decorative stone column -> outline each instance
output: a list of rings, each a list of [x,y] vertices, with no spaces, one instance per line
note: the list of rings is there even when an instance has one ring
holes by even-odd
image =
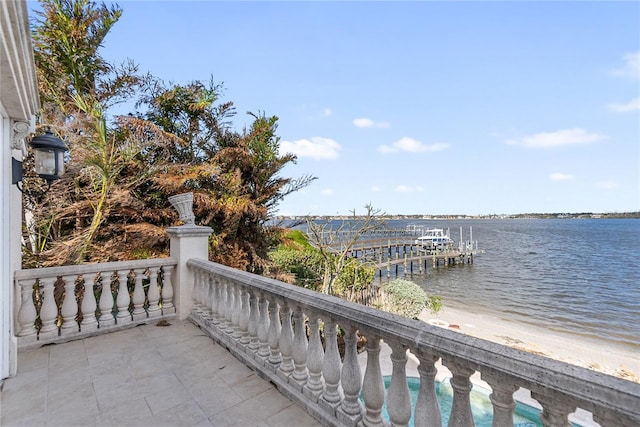
[[[185,225],[170,227],[166,231],[170,238],[170,255],[177,260],[177,264],[172,282],[174,286],[173,302],[176,308],[177,317],[181,320],[185,319],[189,314],[192,306],[192,294],[194,282],[194,274],[187,266],[187,260],[196,258],[208,261],[208,239],[213,230],[209,227],[194,225],[193,214],[191,210],[193,196],[191,192],[170,197],[169,200],[176,209]]]

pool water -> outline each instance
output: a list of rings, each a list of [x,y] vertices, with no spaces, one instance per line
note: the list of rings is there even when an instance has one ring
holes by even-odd
[[[489,397],[489,392],[474,386],[470,394],[471,405],[476,427],[491,427],[493,410]],[[540,418],[540,410],[517,401],[514,413],[514,420],[513,425],[516,427],[543,427]],[[448,381],[446,380],[442,382],[436,382],[436,391],[442,418],[442,422],[444,426],[448,425],[449,417],[451,410],[453,398],[453,391]],[[413,418],[415,410],[415,405],[419,391],[420,383],[419,378],[413,377],[407,378],[412,405],[412,414],[409,422],[409,426],[414,426]],[[390,376],[384,376],[385,389],[388,390],[391,378]],[[389,419],[385,402],[383,409],[383,417]],[[575,427],[580,427],[573,424],[571,425]]]

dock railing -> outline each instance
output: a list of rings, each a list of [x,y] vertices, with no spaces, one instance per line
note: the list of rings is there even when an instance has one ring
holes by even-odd
[[[514,392],[520,388],[531,390],[531,395],[543,408],[541,418],[544,426],[569,426],[568,415],[578,408],[591,412],[595,421],[604,426],[636,426],[640,424],[640,385],[635,383],[536,355],[381,311],[334,297],[216,264],[203,259],[190,259],[188,265],[194,275],[193,302],[190,318],[213,338],[265,378],[273,382],[284,395],[297,402],[325,425],[368,426],[387,425],[381,413],[385,400],[391,425],[406,426],[412,414],[412,404],[407,384],[406,367],[409,352],[419,360],[420,389],[413,414],[415,426],[441,426],[440,411],[435,389],[436,363],[439,359],[452,374],[453,400],[449,426],[474,426],[470,401],[471,375],[479,371],[482,379],[492,387],[493,426],[513,425]],[[391,347],[392,378],[386,393],[381,372],[380,345],[382,340]],[[366,337],[367,364],[363,374],[358,362],[356,341],[360,335]],[[344,355],[342,360],[337,343],[338,330],[344,332]]]

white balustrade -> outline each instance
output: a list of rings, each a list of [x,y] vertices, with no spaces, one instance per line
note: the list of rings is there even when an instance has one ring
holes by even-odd
[[[282,329],[279,311],[279,306],[275,300],[269,300],[269,320],[268,343],[270,349],[270,353],[268,361],[274,371],[275,371],[276,367],[282,360],[282,356],[279,347],[279,339]]]
[[[114,299],[111,290],[111,278],[114,272],[108,271],[100,274],[101,278],[101,294],[99,302],[100,316],[98,320],[100,328],[115,325],[115,319],[113,315]]]
[[[240,327],[241,335],[239,342],[242,346],[247,346],[250,342],[250,338],[248,329],[250,313],[249,298],[250,298],[249,294],[245,288],[242,286],[240,290],[241,294],[240,298],[241,302],[241,310],[239,322]]]
[[[322,346],[319,328],[319,319],[317,315],[311,313],[308,320],[309,328],[309,336],[306,363],[308,371],[308,379],[303,388],[303,392],[307,394],[313,401],[317,401],[323,390],[324,386],[324,382],[322,376],[322,368],[324,355],[324,351]]]
[[[37,336],[37,330],[35,327],[35,320],[37,316],[37,313],[33,298],[34,292],[34,282],[29,280],[17,280],[19,293],[21,296],[21,303],[18,312],[17,322],[18,324],[18,336],[24,337]]]
[[[132,322],[132,316],[129,310],[129,308],[131,301],[128,288],[128,281],[130,270],[124,269],[120,269],[118,272],[118,293],[116,299],[117,312],[116,319],[116,323],[119,325],[127,324]]]
[[[420,376],[420,387],[415,408],[414,423],[415,427],[442,427],[442,419],[436,392],[435,379],[437,372],[435,362],[440,358],[435,354],[427,349],[423,349],[415,353],[419,361],[418,371]]]
[[[172,280],[173,266],[167,265],[162,267],[163,272],[162,279],[162,289],[161,293],[162,303],[162,315],[172,315],[176,313],[176,309],[173,302],[173,287]]]
[[[60,312],[62,318],[61,335],[67,336],[79,331],[79,326],[76,318],[78,310],[78,306],[75,293],[77,276],[74,275],[61,276],[64,283],[64,294]]]
[[[95,275],[93,274],[87,274],[83,276],[84,281],[81,308],[82,318],[80,325],[82,331],[89,332],[97,328],[98,324],[96,317],[96,312],[97,304],[94,291]]]
[[[281,377],[287,380],[289,376],[294,370],[294,366],[292,356],[293,334],[292,319],[292,315],[290,307],[286,303],[282,305],[280,312],[282,317],[282,327],[279,342],[279,347],[282,358],[278,371]]]
[[[391,425],[396,426],[407,426],[411,416],[411,401],[406,377],[407,349],[405,346],[394,342],[391,345],[392,350],[391,359],[393,365],[391,382],[389,388],[387,402]]]
[[[336,322],[330,318],[325,321],[324,331],[325,335],[325,352],[323,361],[322,372],[325,382],[325,387],[319,404],[333,415],[342,398],[340,386],[340,374],[342,366],[337,341],[337,327]]]
[[[258,327],[257,334],[259,342],[259,347],[257,355],[263,359],[267,358],[270,354],[270,350],[268,340],[269,319],[268,316],[268,307],[269,303],[264,297],[264,295],[260,295],[258,302],[259,312],[258,323]]]
[[[159,303],[160,299],[160,295],[157,278],[158,278],[158,267],[149,267],[149,285],[147,293],[148,306],[147,310],[147,314],[149,318],[153,318],[160,317],[162,313]]]
[[[467,367],[463,364],[451,359],[444,359],[443,362],[451,372],[453,376],[449,381],[453,390],[453,400],[450,419],[449,420],[449,427],[472,427],[475,425],[471,408],[470,395],[472,387],[469,377],[473,374],[474,370]]]
[[[640,417],[640,386],[614,378],[467,336],[421,322],[404,318],[279,282],[201,260],[192,260],[187,263],[195,272],[199,269],[229,280],[242,288],[239,321],[245,316],[247,332],[244,337],[232,337],[239,351],[233,353],[273,382],[288,397],[299,402],[325,425],[368,426],[408,425],[412,406],[407,381],[407,348],[418,359],[419,391],[415,404],[414,425],[420,427],[434,427],[443,425],[436,390],[436,362],[441,358],[453,376],[450,380],[454,395],[448,426],[474,426],[470,397],[472,386],[470,377],[477,370],[492,388],[490,398],[494,413],[493,426],[512,425],[515,402],[512,395],[520,387],[527,388],[543,407],[542,421],[545,426],[565,427],[568,415],[577,406],[594,413],[594,418],[606,426],[636,426]],[[388,421],[381,415],[385,397],[380,357],[380,339],[391,345],[391,380],[386,397]],[[357,347],[360,330],[368,337],[366,367],[362,378]],[[344,358],[341,362],[336,338],[338,325],[344,333]],[[210,329],[211,337],[225,337],[225,327]],[[321,318],[325,320],[323,350],[319,328]],[[552,388],[552,399],[542,392]]]
[[[363,424],[368,427],[381,426],[386,425],[382,416],[382,409],[385,397],[385,389],[380,364],[380,339],[374,336],[370,336],[367,340],[366,348],[367,354],[367,362],[363,381],[362,390],[364,401],[365,412],[363,420]]]
[[[302,390],[302,386],[306,383],[308,377],[307,364],[307,340],[304,313],[300,307],[295,307],[293,316],[294,330],[294,338],[292,346],[292,357],[294,364],[294,370],[290,378],[300,386],[300,390]]]
[[[57,337],[58,331],[56,323],[58,311],[54,296],[54,285],[57,278],[47,277],[40,280],[40,283],[43,288],[42,295],[42,304],[40,310],[40,318],[41,322],[40,335],[46,338]],[[95,298],[94,300],[93,309],[95,310]],[[93,314],[95,323],[95,312]],[[91,288],[93,290],[92,285]]]
[[[527,389],[543,408],[541,419],[545,427],[567,427],[572,412],[577,408],[593,413],[593,419],[604,427],[640,425],[640,385],[419,322],[209,262],[205,259],[193,259],[185,263],[191,276],[171,258],[17,271],[15,275],[16,294],[20,296],[14,310],[18,344],[23,347],[105,332],[151,319],[156,314],[163,318],[165,307],[175,316],[181,306],[211,336],[223,343],[232,353],[273,383],[288,397],[298,402],[324,425],[406,425],[412,412],[406,379],[407,349],[418,358],[419,389],[413,421],[416,426],[436,427],[443,423],[435,391],[436,362],[440,357],[453,376],[450,381],[454,394],[449,426],[474,426],[470,397],[472,373],[479,372],[492,389],[490,400],[493,406],[494,426],[511,425],[515,405],[513,394],[519,388]],[[385,421],[381,411],[385,399],[380,356],[380,340],[391,345],[391,382],[386,398],[389,419]],[[366,364],[358,358],[358,336],[367,335]],[[344,359],[339,358],[337,328],[344,332]],[[174,306],[173,295],[183,295],[182,285],[188,287],[191,304],[177,298]],[[95,277],[99,277],[103,289],[98,303],[95,297]],[[319,324],[324,319],[324,350]],[[172,271],[179,278],[173,290]],[[130,297],[129,279],[133,281],[133,291]]]
[[[137,321],[147,319],[149,309],[156,318],[169,318],[175,316],[175,307],[172,300],[173,292],[173,284],[170,278],[176,262],[173,258],[130,261],[20,270],[15,273],[16,289],[20,298],[16,303],[16,328],[19,347],[24,348],[100,333],[123,327],[133,322],[133,312]],[[135,275],[134,295],[130,295],[128,284],[129,276],[133,270]],[[149,281],[149,298],[144,294],[144,279]],[[161,284],[157,275],[162,269]],[[96,300],[96,292],[100,293],[99,300]],[[145,307],[145,301],[149,301],[149,307]],[[34,304],[34,294],[38,303]],[[160,299],[160,287],[163,291]]]

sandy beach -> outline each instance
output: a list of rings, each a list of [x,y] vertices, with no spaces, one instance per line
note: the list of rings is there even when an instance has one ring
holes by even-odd
[[[526,351],[612,375],[632,381],[640,382],[640,351],[621,347],[612,348],[601,342],[572,334],[553,331],[527,324],[514,322],[488,314],[444,306],[437,318],[450,324],[449,329],[480,338]],[[426,321],[434,319],[434,315],[425,310],[420,314],[420,319]]]

